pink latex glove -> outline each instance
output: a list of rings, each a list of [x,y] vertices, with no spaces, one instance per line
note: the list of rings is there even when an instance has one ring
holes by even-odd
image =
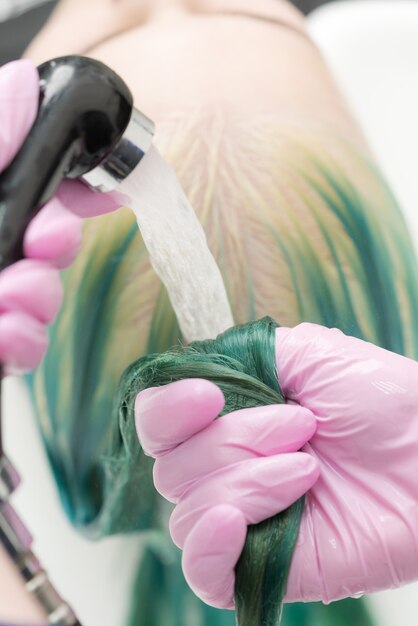
[[[29,370],[37,366],[41,360],[47,348],[47,338],[46,325],[53,321],[61,305],[63,295],[58,270],[70,264],[78,252],[82,236],[82,217],[90,217],[117,209],[120,205],[117,194],[95,194],[79,181],[64,181],[55,196],[31,222],[26,232],[24,243],[24,253],[26,258],[9,267],[0,274],[0,362],[7,373]],[[39,77],[35,67],[30,61],[24,60],[10,63],[0,68],[0,172],[6,168],[20,148],[36,117],[39,97]]]
[[[155,457],[154,480],[159,492],[177,505],[170,520],[170,530],[174,542],[183,549],[183,569],[190,586],[201,599],[216,607],[233,608],[234,568],[244,544],[247,524],[259,522],[285,509],[303,493],[308,491],[301,526],[288,581],[286,601],[329,601],[398,586],[418,579],[418,363],[342,333],[312,324],[303,324],[293,329],[279,328],[276,335],[276,358],[278,377],[283,394],[292,404],[242,410],[214,421],[224,405],[222,394],[214,384],[201,380],[185,380],[157,389],[149,389],[138,395],[136,406],[138,434],[145,451]]]

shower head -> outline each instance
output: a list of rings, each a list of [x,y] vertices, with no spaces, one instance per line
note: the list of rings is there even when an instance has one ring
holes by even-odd
[[[154,131],[154,123],[133,107],[133,99],[130,91],[120,77],[104,64],[89,58],[77,56],[67,56],[48,61],[38,68],[40,79],[40,98],[38,115],[32,128],[21,149],[7,170],[0,175],[0,270],[21,258],[24,231],[31,218],[53,195],[63,178],[79,178],[91,187],[99,191],[112,191],[138,164],[150,146]]]

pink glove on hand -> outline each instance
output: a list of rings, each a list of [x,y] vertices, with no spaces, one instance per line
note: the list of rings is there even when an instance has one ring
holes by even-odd
[[[32,221],[26,232],[24,246],[25,259],[9,267],[0,274],[0,363],[4,366],[6,373],[22,371],[36,367],[42,359],[47,347],[46,325],[53,321],[61,305],[63,294],[58,270],[70,264],[77,254],[82,238],[82,217],[90,217],[117,209],[120,205],[115,194],[95,194],[79,181],[64,181],[55,196]],[[29,60],[11,62],[0,69],[0,172],[8,166],[21,146],[36,117],[39,97],[39,77],[35,67]]]
[[[183,569],[190,586],[201,599],[216,607],[233,608],[234,568],[245,542],[246,525],[259,522],[283,510],[308,491],[298,540],[289,576],[286,601],[329,601],[398,586],[418,579],[418,363],[342,333],[312,324],[303,324],[293,329],[280,328],[276,332],[276,364],[281,389],[290,404],[242,410],[214,421],[224,405],[222,394],[214,384],[201,380],[185,380],[157,389],[149,389],[139,394],[136,405],[138,434],[144,450],[155,458],[154,479],[159,492],[177,505],[169,522],[173,541],[183,549]]]

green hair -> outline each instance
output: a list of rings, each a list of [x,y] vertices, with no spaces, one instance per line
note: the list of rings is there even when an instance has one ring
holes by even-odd
[[[139,448],[136,441],[131,451],[132,442],[135,438],[134,405],[137,394],[148,387],[160,386],[185,378],[204,378],[217,384],[224,393],[225,405],[221,415],[240,409],[284,402],[277,379],[275,364],[275,331],[277,324],[268,317],[259,321],[232,328],[213,340],[198,342],[161,354],[155,354],[142,358],[128,368],[121,380],[118,410],[119,421],[116,425],[106,463],[117,463],[126,479],[121,481],[128,483],[131,469],[126,460]],[[303,506],[302,498],[287,510],[264,522],[250,527],[244,549],[236,568],[236,607],[239,626],[273,626],[278,623],[281,612],[281,604],[286,588],[287,577],[298,532]],[[119,493],[117,497],[126,503],[126,493]],[[114,476],[110,476],[110,488],[114,488]]]

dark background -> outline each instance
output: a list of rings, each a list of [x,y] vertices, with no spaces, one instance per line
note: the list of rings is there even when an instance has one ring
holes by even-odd
[[[40,6],[29,11],[23,15],[16,18],[0,24],[0,65],[10,60],[17,59],[37,32],[38,32],[56,4],[56,0],[52,0],[46,4]],[[332,0],[292,0],[294,4],[306,13],[322,5]]]

